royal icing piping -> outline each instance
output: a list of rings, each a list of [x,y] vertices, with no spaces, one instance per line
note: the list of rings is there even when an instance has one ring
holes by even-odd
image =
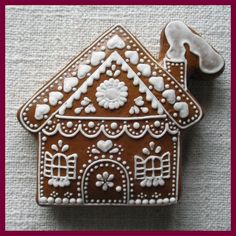
[[[174,105],[174,109],[179,112],[179,116],[182,118],[184,118],[188,117],[189,113],[189,111],[188,104],[185,102],[176,102]]]
[[[156,91],[160,92],[164,90],[164,81],[162,77],[158,76],[159,77],[152,77],[149,79],[149,83],[153,85],[155,90],[158,90]]]
[[[88,87],[92,85],[94,80],[96,80],[100,79],[100,74],[104,73],[105,72],[107,67],[111,67],[112,60],[118,62],[116,63],[121,65],[121,69],[127,73],[127,77],[128,79],[132,79],[135,86],[139,85],[139,92],[141,93],[145,93],[147,101],[150,101],[153,109],[157,109],[157,113],[159,114],[163,114],[164,110],[163,111],[163,107],[157,99],[150,91],[142,81],[131,68],[124,60],[119,54],[119,53],[115,51],[111,54],[97,70],[88,78],[72,96],[60,107],[59,112],[60,115],[64,115],[65,112],[67,108],[71,108],[73,106],[73,102],[74,100],[78,100],[80,98],[81,94],[87,93],[88,89]],[[123,101],[118,101],[122,104],[124,103],[127,95],[127,91],[122,91],[121,92],[121,93]],[[103,96],[100,92],[102,91],[96,91],[100,93],[96,93],[97,98],[100,102],[105,99],[100,100],[98,97],[103,97],[104,93]],[[111,101],[110,103],[112,108],[110,109],[115,109],[115,105]],[[123,86],[124,82],[121,82],[121,86],[125,90],[126,90],[126,86]],[[109,81],[105,82],[100,86],[105,87],[105,83],[109,83]],[[108,96],[114,96],[114,94],[110,95]],[[117,105],[118,107],[118,102]]]
[[[40,90],[32,99],[28,101],[22,109],[20,114],[20,118],[24,126],[29,130],[33,132],[39,131],[46,123],[48,119],[54,116],[59,108],[57,104],[61,105],[60,110],[61,111],[66,108],[72,107],[73,100],[74,98],[79,99],[81,93],[85,93],[87,90],[87,85],[89,86],[93,83],[93,79],[99,79],[100,73],[97,71],[93,73],[93,78],[90,77],[91,66],[89,65],[91,62],[91,58],[79,64],[76,58],[71,64],[67,66],[67,70],[76,62],[77,66],[77,72],[73,72],[72,75],[76,76],[80,79],[86,78],[87,83],[86,87],[85,85],[81,86],[80,91],[76,92],[73,97],[72,97],[65,102],[64,96],[54,107],[58,109],[49,109],[48,115],[44,115],[42,119],[40,119],[45,121],[38,124],[34,121],[30,122],[27,116],[28,116],[27,112],[31,109],[32,103],[36,97],[38,98],[42,96],[49,91],[50,93],[49,86],[53,88],[56,84],[58,87],[58,91],[64,90],[63,87],[67,91],[75,91],[78,83],[76,81],[77,77],[67,77],[63,78],[62,76],[58,79],[63,79],[61,84],[57,85],[58,80],[54,79],[47,85]],[[153,84],[154,89],[158,92],[163,92],[169,86],[164,79],[160,76],[155,76],[158,74],[156,72],[152,72],[151,68],[146,67],[147,69],[143,71],[143,65],[149,65],[144,63],[145,61],[143,58],[138,60],[141,62],[137,65],[142,70],[136,74],[139,75],[133,79],[133,83],[136,87],[138,83],[138,76],[143,75],[144,76],[152,73],[152,77],[156,77],[158,82],[155,83],[153,78],[149,78],[150,80],[150,84]],[[176,121],[179,125],[179,127],[186,128],[195,123],[200,119],[202,115],[201,108],[195,103],[190,94],[186,93],[186,98],[191,101],[190,103],[193,108],[196,109],[196,114],[185,121],[180,120],[177,113],[170,114]],[[109,37],[106,36],[106,38],[111,38],[106,42],[107,47],[113,47],[119,49],[119,47],[125,47],[126,45],[122,39],[118,35],[114,34],[116,30],[111,29]],[[132,39],[141,49],[145,54],[144,58],[147,56],[152,62],[160,68],[159,72],[164,70],[155,60],[129,32],[126,32]],[[100,71],[102,73],[107,73],[107,75],[114,78],[118,77],[121,71],[116,69],[114,64],[110,70],[110,71],[103,66]],[[127,62],[135,63],[134,59],[137,60],[137,56],[132,56],[132,53],[127,53],[132,57],[126,59],[127,65],[122,64],[122,70],[125,71],[128,66]],[[89,52],[92,56],[93,49],[92,47],[99,43],[98,42],[105,37],[106,34],[103,35],[84,53]],[[77,84],[77,85],[73,87],[73,83],[69,83],[68,88],[66,83],[67,78],[75,78],[73,82]],[[86,107],[74,107],[75,114],[79,114]],[[146,93],[146,98],[150,100],[150,97],[154,96],[150,91]],[[136,52],[131,50],[133,48],[129,45],[127,45],[127,51],[125,52]],[[103,45],[98,52],[105,51],[106,47]],[[144,92],[145,89],[139,85],[139,89],[141,93]],[[156,108],[157,101],[152,101],[152,106]],[[177,83],[174,77],[169,75],[173,81],[170,83]],[[168,76],[167,71],[163,71],[163,76]],[[143,112],[147,112],[147,108],[140,108]],[[162,103],[165,104],[164,96],[161,100]],[[48,98],[44,98],[43,100],[47,104]],[[128,72],[127,75],[129,77],[133,74]],[[174,86],[180,91],[177,85]],[[141,55],[138,50],[137,51],[138,55]],[[159,110],[160,115],[163,111]],[[185,96],[185,92],[181,95]],[[65,70],[63,75],[66,75]],[[148,86],[152,89],[152,86]],[[114,29],[117,27],[115,25]],[[63,106],[61,104],[65,103]],[[163,83],[161,82],[163,79]]]
[[[50,110],[50,106],[46,104],[37,104],[36,107],[35,111],[35,115],[34,116],[36,120],[41,120],[45,117],[43,116],[46,115]]]
[[[169,104],[174,104],[176,100],[176,98],[175,91],[172,89],[167,89],[169,90],[165,90],[162,94],[165,99],[166,97],[167,102],[171,103]]]
[[[123,49],[125,46],[125,42],[117,35],[114,36],[110,39],[108,40],[107,45],[108,49],[115,49],[115,48],[119,49]]]
[[[201,115],[201,110],[183,86],[184,78],[179,78],[180,85],[169,73],[172,67],[166,64],[166,70],[158,66],[156,62],[135,39],[119,26],[106,33],[102,42],[86,52],[86,59],[80,59],[68,73],[64,73],[59,80],[42,94],[43,98],[39,96],[27,108],[33,107],[36,111],[34,116],[36,120],[47,119],[47,123],[38,134],[39,143],[38,180],[38,203],[45,205],[105,204],[166,205],[174,203],[178,200],[180,136],[179,124],[183,124],[185,128],[198,120]],[[89,113],[96,113],[95,105],[96,101],[101,107],[112,110],[123,106],[129,97],[131,86],[126,86],[126,81],[121,81],[119,76],[123,72],[129,81],[130,79],[140,94],[130,101],[128,106],[130,116],[126,117],[119,116],[115,117],[99,117]],[[126,148],[124,143],[120,142],[124,133],[131,139],[137,139],[149,137],[149,141],[141,142],[129,157],[129,162],[125,157]],[[93,198],[93,192],[89,191],[90,186],[94,189],[106,194],[112,191],[121,194],[121,199]],[[85,150],[70,148],[71,142],[68,138],[75,137],[78,133],[78,139],[82,136],[86,137],[89,144],[83,143]],[[156,115],[147,115],[149,109],[143,100],[150,102],[152,108],[156,110]],[[87,93],[91,85],[97,85],[96,100],[94,100],[94,94]],[[169,188],[168,192],[164,197],[159,189],[163,186]],[[24,120],[31,127],[37,128],[23,115]],[[167,149],[161,142],[167,139],[170,143]],[[158,188],[151,196],[149,193],[149,188]],[[134,188],[134,184],[138,184],[141,190],[137,192]],[[106,48],[118,50],[106,54]],[[72,108],[67,114],[76,113],[70,116],[65,115],[65,110]],[[119,55],[119,49],[126,48],[128,49]],[[182,62],[178,64],[173,60],[171,61],[183,69]],[[54,187],[49,189],[45,190],[45,184]],[[86,159],[79,156],[86,151]],[[72,181],[76,189],[69,188]],[[82,111],[86,112],[81,116],[75,116]],[[78,88],[79,79],[84,79]],[[68,93],[73,91],[74,93],[66,95],[62,92]],[[65,192],[56,189],[65,188]],[[41,102],[46,104],[37,104],[37,100]],[[120,37],[126,37],[124,42]],[[117,139],[117,143],[113,143],[114,139]],[[69,143],[62,143],[65,139]],[[117,36],[116,32],[123,36]],[[63,101],[65,95],[67,101]],[[188,116],[193,112],[194,116]],[[80,101],[74,103],[75,99]],[[60,108],[56,107],[60,103]],[[97,138],[95,143],[93,138]]]
[[[77,72],[77,75],[79,79],[83,79],[86,75],[91,69],[91,66],[87,65],[79,65]]]
[[[96,66],[100,64],[103,59],[104,59],[106,55],[105,52],[93,52],[91,56],[91,64],[92,66]]]
[[[139,61],[139,56],[137,51],[126,51],[125,54],[126,58],[128,58],[132,64],[136,65]]]
[[[64,92],[69,93],[72,89],[74,87],[78,84],[78,79],[75,77],[69,77],[64,79],[64,84],[63,88]]]
[[[146,64],[139,64],[138,63],[137,68],[141,73],[143,76],[148,77],[151,75],[151,69],[150,65]]]
[[[170,47],[167,52],[167,58],[180,61],[185,61],[185,51],[184,43],[188,44],[191,52],[199,57],[199,66],[202,72],[210,74],[217,73],[222,69],[224,65],[224,61],[222,57],[201,37],[190,30],[183,22],[179,21],[175,21],[168,24],[165,29],[165,35]]]
[[[125,86],[125,83],[118,80],[119,79],[114,79],[112,78],[108,80],[106,80],[102,83],[97,88],[96,96],[98,104],[106,109],[111,109],[109,110],[117,109],[125,104],[127,100],[128,92],[128,88],[129,87]]]
[[[61,92],[53,91],[54,92],[50,92],[49,95],[49,104],[53,106],[57,105],[59,101],[63,98],[63,94]]]

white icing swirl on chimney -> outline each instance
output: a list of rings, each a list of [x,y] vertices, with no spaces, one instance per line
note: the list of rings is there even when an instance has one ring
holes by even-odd
[[[183,22],[179,21],[173,21],[168,24],[165,29],[165,35],[170,47],[167,52],[166,57],[173,60],[181,61],[185,60],[185,50],[184,43],[188,44],[191,52],[199,57],[199,66],[202,72],[209,74],[213,74],[218,72],[222,69],[224,65],[224,61],[222,57],[202,38],[196,34],[193,33]]]

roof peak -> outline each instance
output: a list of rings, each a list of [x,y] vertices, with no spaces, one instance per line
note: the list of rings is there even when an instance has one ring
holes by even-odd
[[[78,88],[84,89],[81,81],[89,79],[91,75],[95,72],[112,53],[117,51],[125,61],[130,64],[137,74],[142,77],[142,81],[146,83],[146,86],[152,88],[152,92],[159,101],[163,100],[163,106],[165,106],[167,111],[179,127],[185,128],[191,125],[200,119],[201,115],[201,109],[191,96],[166,69],[159,65],[155,59],[131,33],[121,24],[115,24],[98,38],[86,49],[73,60],[58,74],[37,92],[23,107],[20,112],[20,120],[25,128],[32,132],[37,132],[41,130],[47,122],[56,114],[58,110],[72,95]],[[198,117],[190,117],[194,119],[183,120],[188,112],[187,108],[192,109],[193,105],[198,111]],[[188,98],[188,101],[180,103],[182,99],[177,93],[184,94],[183,99]],[[170,89],[177,91],[175,95]],[[172,107],[176,101],[176,109]],[[115,35],[118,35],[120,39],[114,38]],[[35,117],[30,116],[33,112]],[[144,92],[141,88],[140,93]],[[182,115],[179,118],[178,113]],[[191,103],[188,108],[189,101]],[[165,89],[167,92],[163,93]]]

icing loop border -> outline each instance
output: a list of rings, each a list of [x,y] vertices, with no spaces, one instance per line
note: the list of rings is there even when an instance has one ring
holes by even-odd
[[[142,132],[138,134],[134,134],[129,131],[128,125],[124,124],[122,128],[119,133],[111,134],[107,132],[104,124],[101,125],[97,132],[96,132],[92,134],[87,133],[83,127],[82,124],[79,124],[76,130],[72,133],[65,133],[62,128],[60,123],[58,124],[57,124],[54,130],[50,132],[45,129],[42,130],[43,133],[48,136],[52,136],[58,133],[59,132],[63,137],[70,138],[75,136],[79,133],[80,133],[87,138],[94,138],[98,137],[101,133],[105,135],[107,138],[112,139],[116,139],[123,135],[124,133],[126,134],[131,138],[135,139],[139,139],[146,135],[146,133],[149,133],[153,138],[158,139],[165,135],[167,131],[168,132],[172,135],[177,134],[179,131],[178,127],[176,130],[171,130],[168,123],[165,124],[165,128],[164,129],[161,133],[157,134],[153,133],[148,123]]]

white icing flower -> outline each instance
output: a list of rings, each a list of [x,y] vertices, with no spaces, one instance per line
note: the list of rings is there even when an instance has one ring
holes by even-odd
[[[125,86],[125,83],[118,80],[119,79],[114,79],[112,78],[108,80],[107,80],[100,84],[100,85],[97,89],[96,95],[98,104],[106,109],[112,109],[110,110],[117,109],[124,105],[127,100],[128,92],[128,88],[129,87]]]
[[[102,187],[103,192],[104,191],[107,191],[109,187],[110,187],[110,188],[114,186],[114,183],[111,181],[114,179],[114,175],[112,174],[107,173],[109,172],[103,172],[101,176],[101,174],[97,174],[96,178],[97,178],[98,181],[96,181],[96,186],[98,187]]]

